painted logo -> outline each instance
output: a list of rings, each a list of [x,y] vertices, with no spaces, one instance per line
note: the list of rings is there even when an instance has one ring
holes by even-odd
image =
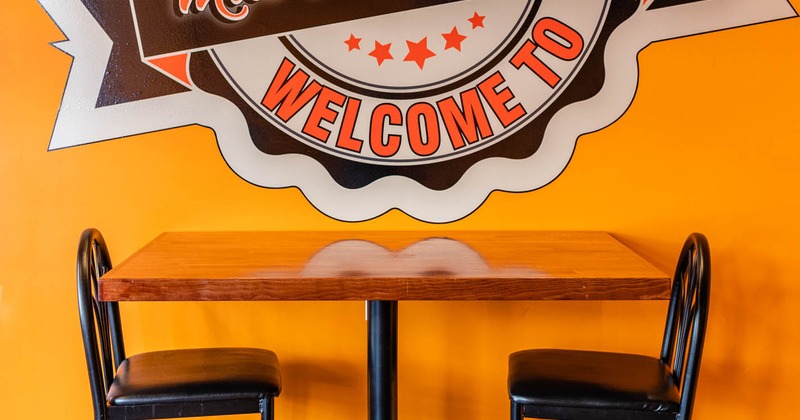
[[[547,185],[566,168],[579,136],[605,127],[624,113],[635,94],[638,71],[635,54],[654,41],[797,16],[787,0],[446,0],[377,2],[368,0],[285,1],[253,0],[39,0],[70,39],[55,45],[75,58],[51,141],[50,150],[193,124],[214,128],[223,158],[240,177],[256,185],[273,188],[298,186],[313,205],[330,217],[351,221],[366,220],[396,208],[424,221],[441,222],[453,221],[475,211],[493,190],[526,192]]]

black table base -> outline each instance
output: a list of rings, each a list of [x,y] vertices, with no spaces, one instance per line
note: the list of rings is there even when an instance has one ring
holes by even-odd
[[[397,420],[397,333],[398,301],[368,301],[368,399],[369,420]]]

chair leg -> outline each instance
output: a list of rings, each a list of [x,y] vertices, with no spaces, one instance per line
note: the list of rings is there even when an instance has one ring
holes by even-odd
[[[511,402],[511,414],[510,419],[513,420],[523,420],[523,406],[512,401]]]
[[[265,396],[261,402],[261,416],[262,420],[274,420],[274,399],[270,397]]]

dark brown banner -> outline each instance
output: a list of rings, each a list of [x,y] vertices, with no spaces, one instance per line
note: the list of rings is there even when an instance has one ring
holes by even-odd
[[[143,56],[150,57],[207,47],[224,43],[370,17],[454,2],[458,0],[398,0],[386,1],[364,0],[292,0],[276,1],[272,0],[256,1],[238,0],[238,5],[233,6],[234,1],[228,0],[133,0],[134,12],[140,36]]]

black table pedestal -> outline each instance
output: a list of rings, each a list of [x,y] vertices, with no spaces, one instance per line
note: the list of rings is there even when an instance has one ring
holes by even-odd
[[[368,301],[368,376],[369,420],[397,420],[397,317],[398,301]]]

